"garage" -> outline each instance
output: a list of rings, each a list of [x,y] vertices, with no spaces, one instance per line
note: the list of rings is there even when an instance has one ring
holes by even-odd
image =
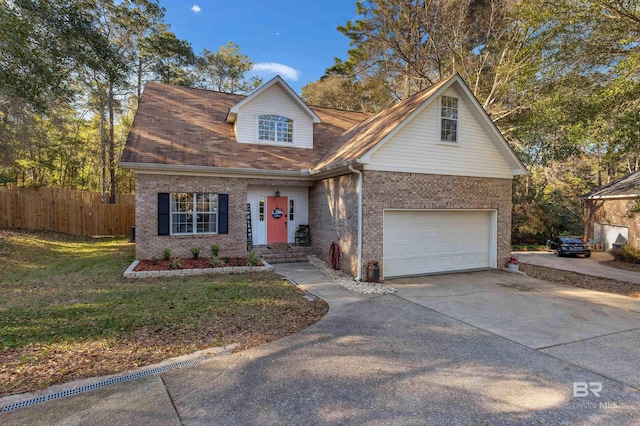
[[[384,210],[383,244],[384,276],[386,278],[489,268],[496,268],[497,248],[497,214],[495,210]]]

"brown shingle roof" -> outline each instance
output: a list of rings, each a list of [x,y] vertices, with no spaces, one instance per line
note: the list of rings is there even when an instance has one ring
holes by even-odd
[[[141,98],[136,116],[120,161],[124,163],[144,163],[174,165],[286,171],[298,171],[312,168],[343,133],[347,129],[367,119],[370,114],[317,107],[311,108],[321,118],[322,123],[314,125],[314,149],[309,149],[236,143],[233,126],[225,121],[229,108],[244,98],[244,96],[170,85],[154,82],[148,82]]]
[[[319,169],[359,158],[372,148],[415,111],[420,106],[425,102],[441,87],[456,75],[442,80],[434,85],[371,117],[350,129],[334,142],[333,146],[317,164],[315,168]]]
[[[581,198],[586,199],[613,198],[611,197],[637,197],[640,193],[640,171],[636,171],[606,185],[600,187],[589,193],[582,196]]]

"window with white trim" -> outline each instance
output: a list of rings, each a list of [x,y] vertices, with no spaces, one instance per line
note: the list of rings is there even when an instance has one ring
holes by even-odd
[[[445,96],[441,96],[441,142],[458,142],[458,99],[453,97]]]
[[[289,219],[290,221],[294,221],[294,200],[295,199],[291,198],[289,200]]]
[[[293,120],[284,116],[276,115],[260,115],[258,118],[258,141],[293,143]]]
[[[170,193],[170,227],[172,235],[193,234],[214,234],[218,232],[218,195],[213,193]]]

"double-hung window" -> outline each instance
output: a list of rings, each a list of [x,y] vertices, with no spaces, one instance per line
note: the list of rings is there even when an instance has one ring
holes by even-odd
[[[211,193],[171,193],[170,204],[171,234],[175,235],[184,234],[213,234],[218,233],[218,195]]]
[[[458,99],[453,97],[445,96],[441,96],[441,142],[450,142],[454,143],[458,142]]]
[[[258,137],[259,141],[293,143],[293,120],[284,116],[274,115],[260,115],[258,118]]]

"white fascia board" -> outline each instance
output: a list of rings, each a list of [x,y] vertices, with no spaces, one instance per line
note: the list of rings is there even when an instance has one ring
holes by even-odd
[[[120,162],[119,167],[130,169],[136,172],[140,172],[150,174],[169,174],[199,176],[239,177],[246,177],[251,178],[262,177],[272,179],[290,179],[313,180],[308,170],[292,171],[269,170],[253,169],[242,169],[218,167],[202,166],[173,165],[146,163]]]
[[[294,102],[309,115],[313,123],[320,123],[321,121],[317,115],[291,88],[278,74],[277,76],[267,82],[249,94],[249,95],[239,102],[231,107],[227,116],[226,121],[232,124],[236,119],[240,108],[253,100],[275,84],[279,84],[282,88]]]

